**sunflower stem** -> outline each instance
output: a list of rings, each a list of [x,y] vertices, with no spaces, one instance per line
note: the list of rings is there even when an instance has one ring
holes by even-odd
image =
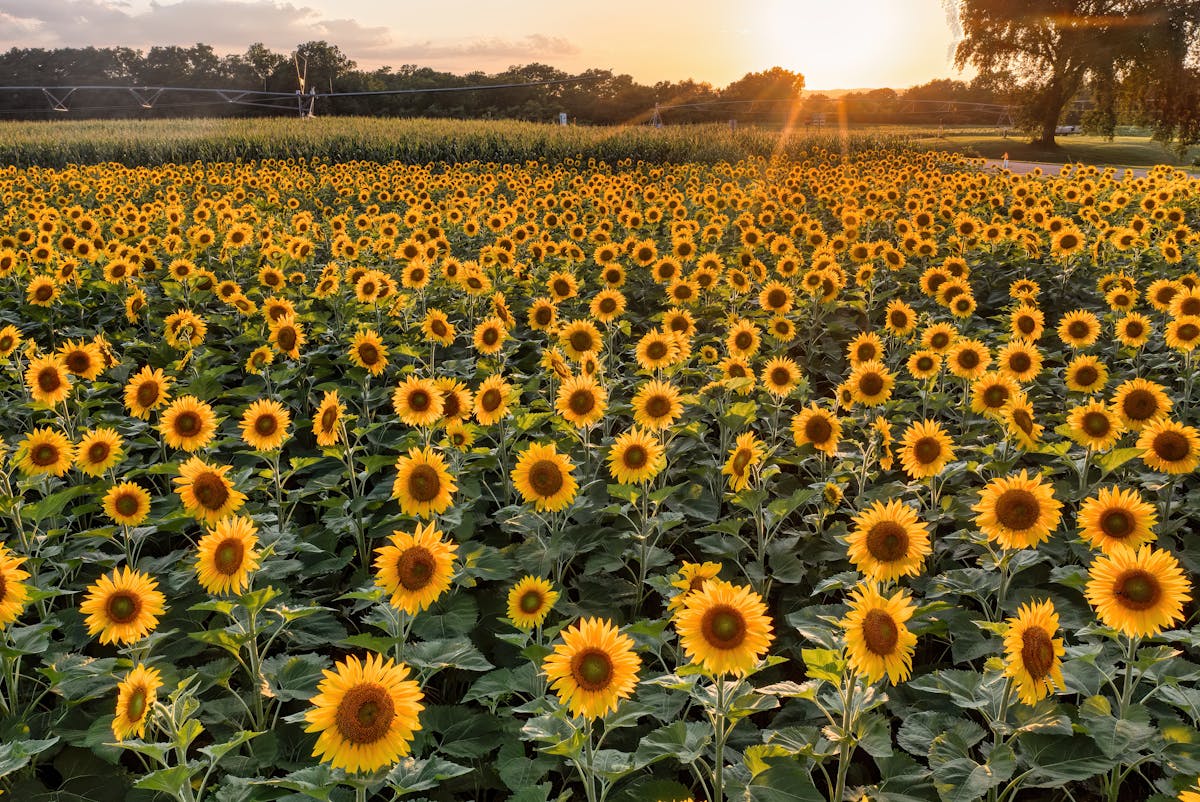
[[[1125,719],[1130,702],[1134,687],[1132,675],[1133,664],[1140,641],[1139,637],[1129,636],[1127,639],[1124,670],[1117,717],[1120,721]],[[1118,802],[1121,786],[1126,773],[1122,772],[1122,764],[1118,764],[1112,768],[1107,784],[1107,802]]]
[[[248,620],[247,625],[247,632],[248,672],[250,676],[250,690],[253,701],[252,716],[255,730],[263,730],[265,722],[265,712],[261,684],[261,654],[258,641],[258,611],[246,608]]]
[[[723,777],[724,769],[724,749],[728,733],[726,727],[726,714],[725,679],[722,673],[715,676],[716,703],[713,718],[715,757],[713,769],[713,802],[725,802]]]
[[[831,802],[841,802],[844,798],[849,767],[854,745],[851,740],[851,732],[855,723],[855,719],[853,703],[857,681],[857,673],[849,672],[843,695],[843,704],[839,751],[839,759],[834,792],[831,798]]]
[[[576,764],[584,784],[586,797],[589,802],[598,802],[595,785],[594,768],[594,753],[592,721],[589,717],[585,720],[584,731],[584,756],[582,761],[576,760]]]

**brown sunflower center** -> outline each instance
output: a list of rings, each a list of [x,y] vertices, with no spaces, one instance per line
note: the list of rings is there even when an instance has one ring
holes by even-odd
[[[494,345],[498,342],[500,334],[498,328],[491,326],[484,330],[481,338],[484,344],[489,346]]]
[[[433,578],[436,567],[436,561],[434,555],[426,548],[422,546],[413,546],[404,550],[398,557],[396,567],[399,582],[406,590],[414,592],[421,590],[430,584]]]
[[[1148,571],[1136,568],[1127,570],[1120,574],[1114,584],[1113,593],[1120,605],[1129,610],[1142,611],[1153,608],[1162,598],[1163,591],[1158,578]]]
[[[809,441],[816,445],[825,444],[832,436],[833,432],[833,428],[829,421],[823,416],[813,416],[806,421],[804,430],[805,436]]]
[[[279,428],[279,421],[275,415],[269,413],[256,417],[253,428],[257,434],[263,437],[268,437],[275,434]]]
[[[36,465],[42,467],[53,465],[58,461],[59,455],[59,451],[57,447],[52,444],[46,443],[35,445],[30,451],[30,459]]]
[[[1135,520],[1128,510],[1119,507],[1106,510],[1099,517],[1099,526],[1101,530],[1107,537],[1115,539],[1124,539],[1134,531]]]
[[[175,417],[173,426],[176,432],[183,436],[192,436],[199,432],[202,425],[200,417],[196,412],[188,410],[180,413]]]
[[[1144,332],[1144,325],[1139,321],[1135,320],[1131,320],[1125,322],[1124,329],[1126,337],[1133,339],[1141,337]]]
[[[74,351],[66,356],[65,360],[68,370],[77,374],[82,374],[87,372],[91,366],[91,360],[87,353],[83,351]]]
[[[770,379],[771,383],[778,387],[787,387],[791,382],[791,373],[786,367],[775,367],[770,374]]]
[[[573,680],[582,690],[590,692],[602,691],[611,684],[614,673],[614,667],[610,656],[601,649],[591,648],[579,652],[571,659],[571,671]]]
[[[520,598],[518,604],[519,609],[527,615],[533,615],[540,611],[544,602],[544,597],[540,591],[532,589],[523,593]]]
[[[433,466],[422,464],[413,468],[409,475],[407,484],[409,495],[419,503],[428,503],[439,495],[442,485],[438,472]]]
[[[365,365],[369,367],[379,362],[380,353],[377,347],[373,344],[368,342],[359,343],[358,350],[359,360]]]
[[[1189,440],[1182,434],[1175,431],[1167,430],[1157,434],[1152,441],[1152,449],[1159,458],[1166,462],[1179,462],[1190,456],[1191,448]]]
[[[284,326],[278,330],[277,338],[277,342],[282,351],[287,352],[296,349],[298,339],[296,330],[290,326]]]
[[[115,624],[126,624],[136,619],[141,609],[141,599],[134,594],[127,592],[118,592],[111,595],[107,601],[105,609],[108,619]]]
[[[668,352],[668,347],[666,343],[661,340],[653,340],[648,345],[646,349],[646,354],[649,359],[655,361],[660,360],[666,357]]]
[[[595,409],[597,400],[594,392],[589,389],[584,388],[575,391],[569,396],[568,405],[572,412],[580,416],[585,415],[591,412]]]
[[[501,393],[496,388],[489,388],[480,396],[480,404],[485,411],[491,412],[496,410],[500,407],[501,401]]]
[[[744,475],[753,457],[752,450],[745,448],[740,448],[734,455],[731,462],[732,469],[735,475],[741,476]]]
[[[1089,436],[1097,438],[1107,436],[1111,431],[1112,427],[1112,423],[1107,414],[1100,411],[1091,411],[1082,416],[1081,427]]]
[[[912,448],[912,452],[918,463],[925,465],[934,464],[942,455],[943,447],[937,438],[927,436],[921,438],[915,442]]]
[[[541,326],[547,326],[551,322],[553,315],[553,309],[547,306],[543,306],[535,310],[534,317],[535,322]]]
[[[614,299],[606,297],[601,300],[598,306],[599,309],[602,314],[611,314],[616,311],[617,305]]]
[[[1026,410],[1021,408],[1017,408],[1012,411],[1012,421],[1017,427],[1027,435],[1031,435],[1034,428],[1034,424],[1032,418]]]
[[[1031,369],[1033,364],[1031,357],[1027,352],[1019,351],[1012,354],[1009,358],[1009,366],[1011,370],[1017,373],[1023,373]]]
[[[536,494],[543,498],[550,498],[556,495],[563,487],[565,483],[565,478],[559,465],[554,461],[547,459],[539,459],[530,469],[528,475],[528,482]]]
[[[753,344],[753,336],[748,332],[742,331],[735,336],[734,341],[736,347],[741,350],[748,350]]]
[[[58,390],[63,384],[63,380],[57,367],[52,366],[48,366],[41,369],[38,373],[36,379],[37,384],[40,390],[45,393],[52,393]]]
[[[648,452],[644,446],[635,443],[627,447],[622,454],[621,458],[623,463],[627,468],[634,469],[639,469],[645,466],[648,461]]]
[[[1023,315],[1017,318],[1016,325],[1017,329],[1023,334],[1030,335],[1036,330],[1037,324],[1036,320],[1031,316]]]
[[[873,397],[881,393],[884,388],[884,382],[883,377],[879,374],[874,372],[870,372],[865,374],[859,379],[858,386],[861,393],[868,397]]]
[[[1159,413],[1159,403],[1155,395],[1148,390],[1138,388],[1133,390],[1126,395],[1122,403],[1122,410],[1129,419],[1135,421],[1146,421]]]
[[[907,314],[904,311],[896,310],[889,314],[889,321],[892,327],[895,329],[901,330],[907,327],[909,322]]]
[[[696,576],[690,579],[688,591],[698,591],[703,589],[706,582],[706,578],[702,576]]]
[[[995,513],[1000,524],[1010,530],[1021,531],[1029,529],[1039,520],[1041,511],[1039,502],[1036,496],[1027,490],[1017,488],[1004,491],[997,500],[995,504]]]
[[[779,308],[785,305],[788,301],[787,294],[783,289],[773,289],[768,294],[767,298],[768,306],[772,308]]]
[[[135,494],[129,493],[122,493],[115,498],[114,507],[119,514],[123,516],[131,516],[137,513],[140,508],[139,498]]]
[[[95,465],[101,464],[107,460],[112,452],[110,445],[102,440],[91,443],[86,451],[86,459],[90,464]]]
[[[656,419],[666,417],[670,412],[672,406],[669,398],[660,394],[649,396],[644,405],[644,411],[650,417]]]
[[[1176,338],[1186,343],[1196,340],[1200,335],[1200,327],[1191,323],[1186,323],[1178,327],[1176,334]]]
[[[125,717],[130,723],[139,722],[146,713],[148,696],[145,686],[139,686],[132,691],[127,701],[125,709]]]
[[[228,576],[234,574],[240,570],[243,564],[245,549],[244,543],[240,539],[234,538],[228,538],[219,543],[213,553],[213,561],[215,569],[220,573]]]
[[[454,419],[460,417],[462,410],[462,406],[460,397],[456,391],[451,391],[443,395],[443,415],[448,419]]]
[[[54,289],[53,285],[47,284],[40,284],[35,290],[35,298],[39,301],[48,301],[53,295]]]
[[[742,613],[731,606],[725,605],[717,605],[706,611],[701,621],[701,633],[708,645],[714,648],[727,650],[736,648],[744,642],[747,632],[747,623]]]
[[[576,331],[570,335],[569,340],[570,346],[577,352],[581,353],[593,350],[593,340],[589,332],[585,331]]]
[[[859,362],[872,360],[876,358],[878,352],[875,346],[870,343],[862,343],[856,349],[856,358]]]
[[[1089,325],[1086,321],[1077,320],[1071,322],[1067,328],[1067,333],[1072,339],[1079,340],[1085,339],[1091,334],[1091,329]]]
[[[893,654],[898,646],[900,633],[898,625],[890,614],[883,610],[874,609],[867,612],[862,621],[862,634],[867,649],[876,655],[885,657]]]
[[[995,383],[985,387],[982,397],[983,404],[990,409],[998,409],[1004,406],[1009,399],[1011,394],[1009,388],[1003,384]]]
[[[229,490],[222,476],[212,471],[206,471],[197,475],[192,482],[192,493],[199,504],[207,510],[220,510],[227,502],[230,496]]]
[[[929,342],[931,347],[935,349],[944,349],[950,344],[950,337],[947,333],[939,331],[934,333],[930,338]]]
[[[428,410],[432,404],[432,397],[430,393],[423,389],[414,389],[408,395],[407,400],[407,404],[410,409],[415,412],[423,412]]]
[[[336,407],[330,406],[322,412],[320,420],[320,427],[323,432],[331,432],[336,424],[338,416]]]
[[[571,290],[570,283],[563,279],[556,279],[553,284],[553,290],[557,296],[566,296],[570,294]]]
[[[1048,676],[1053,668],[1055,655],[1054,645],[1051,636],[1042,627],[1030,626],[1022,634],[1021,658],[1024,668],[1034,680],[1040,680]]]
[[[981,363],[981,358],[978,352],[973,349],[965,349],[957,355],[956,359],[959,366],[966,370],[971,370],[977,367]]]
[[[335,715],[335,724],[342,737],[354,745],[373,744],[386,737],[395,715],[395,707],[391,696],[386,689],[376,683],[364,682],[354,686],[345,692],[337,708]]]
[[[1076,384],[1082,387],[1090,387],[1098,381],[1099,377],[1099,372],[1093,365],[1085,365],[1076,369],[1074,376],[1074,380]]]
[[[869,553],[877,560],[881,562],[890,562],[906,558],[909,552],[910,539],[906,527],[895,521],[881,521],[873,526],[867,534],[865,542]]]

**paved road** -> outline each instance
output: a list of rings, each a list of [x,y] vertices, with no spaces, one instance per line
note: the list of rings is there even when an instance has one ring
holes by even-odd
[[[1028,174],[1036,168],[1041,168],[1043,174],[1056,175],[1060,172],[1064,165],[1056,163],[1047,163],[1009,160],[1008,169],[1015,174]],[[1135,177],[1145,177],[1149,171],[1145,168],[1116,168],[1118,177],[1128,173]],[[1004,164],[999,160],[989,159],[985,161],[987,167],[1001,169]],[[1193,174],[1193,178],[1200,180],[1200,175]]]

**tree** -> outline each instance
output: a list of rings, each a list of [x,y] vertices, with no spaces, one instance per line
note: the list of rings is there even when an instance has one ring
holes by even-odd
[[[1025,125],[1036,134],[1036,142],[1045,146],[1055,145],[1055,131],[1065,108],[1090,79],[1098,89],[1098,100],[1111,104],[1114,93],[1105,90],[1135,69],[1161,62],[1163,44],[1177,42],[1186,32],[1185,19],[1200,19],[1200,5],[1193,0],[958,0],[955,8],[963,36],[956,49],[956,64],[960,69],[971,64],[984,73],[1008,71],[1015,77]],[[1098,115],[1111,124],[1112,116]]]
[[[726,87],[720,94],[721,101],[730,102],[729,114],[736,116],[748,115],[785,120],[796,118],[799,110],[799,104],[805,83],[803,75],[780,67],[773,67],[766,71],[749,73]]]

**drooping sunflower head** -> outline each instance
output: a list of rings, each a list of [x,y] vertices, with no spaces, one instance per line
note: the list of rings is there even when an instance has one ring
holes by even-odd
[[[593,618],[582,620],[561,632],[562,641],[543,662],[543,669],[560,701],[573,716],[582,716],[589,719],[599,718],[616,709],[619,701],[632,695],[642,661],[635,652],[633,640],[624,634],[610,621]]]
[[[1139,549],[1119,548],[1094,560],[1089,567],[1089,578],[1084,594],[1104,625],[1120,631],[1128,637],[1152,637],[1183,618],[1183,603],[1191,600],[1190,583],[1175,557],[1169,552],[1144,543]]]
[[[391,595],[391,605],[411,615],[426,609],[449,588],[453,577],[455,554],[459,546],[444,539],[444,534],[431,523],[418,524],[413,532],[394,531],[389,540],[390,545],[376,549],[376,584]]]
[[[318,734],[313,756],[349,772],[373,772],[391,765],[409,753],[414,733],[421,729],[419,714],[424,709],[421,688],[409,676],[409,667],[377,654],[369,654],[364,662],[352,655],[337,663],[334,671],[325,670],[317,694],[310,701],[313,706],[306,714],[307,732]]]
[[[531,575],[524,577],[511,588],[507,597],[507,606],[508,616],[515,626],[523,630],[530,630],[542,625],[559,596],[548,579],[535,577]]]
[[[766,606],[759,595],[747,586],[736,586],[718,579],[710,579],[698,590],[687,594],[680,609],[674,614],[682,648],[691,660],[709,673],[743,675],[749,672],[767,652],[773,638],[771,621],[766,614]]]
[[[1065,688],[1061,667],[1061,658],[1065,653],[1062,638],[1056,637],[1059,627],[1058,617],[1050,600],[1021,605],[1015,617],[1008,620],[1008,630],[1004,639],[1005,651],[1005,674],[1014,679],[1021,702],[1032,706],[1057,688]]]

